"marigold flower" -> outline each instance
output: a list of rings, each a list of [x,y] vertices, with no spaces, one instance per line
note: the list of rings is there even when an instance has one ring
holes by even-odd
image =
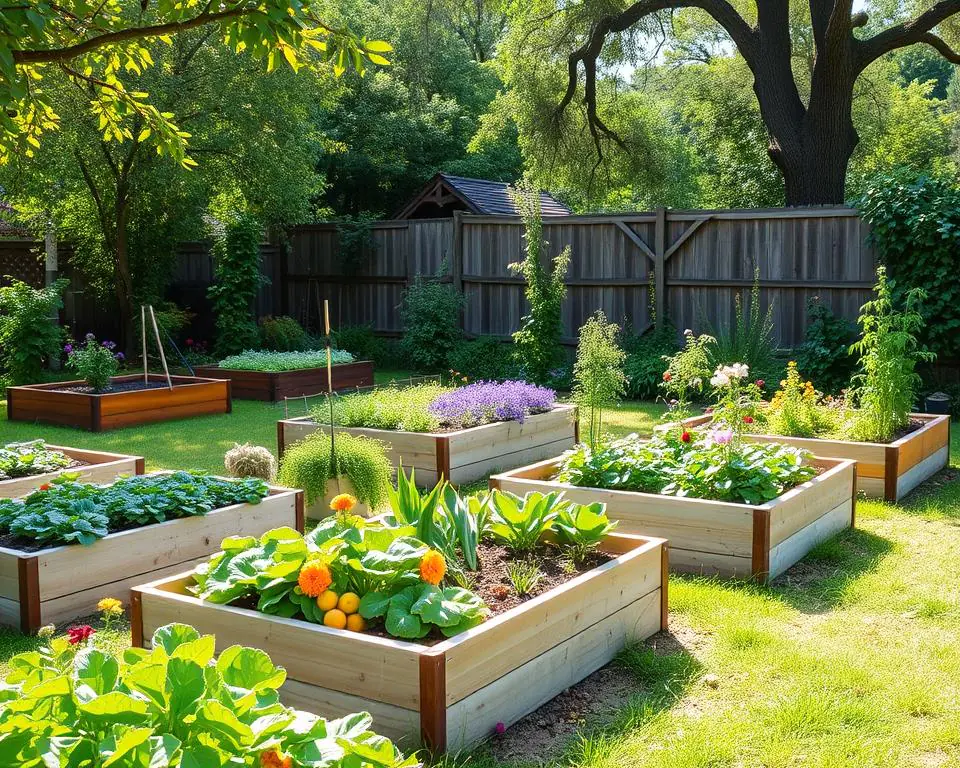
[[[73,645],[76,645],[86,641],[96,632],[90,625],[80,625],[78,626],[71,627],[67,630],[68,638],[68,642]]]
[[[285,756],[280,753],[277,749],[264,750],[260,755],[260,764],[261,768],[292,768],[292,759],[289,755]]]
[[[692,437],[689,431],[683,431],[680,437],[680,440],[685,443],[690,443]]]
[[[356,506],[358,499],[352,495],[347,493],[342,493],[333,497],[329,505],[331,510],[339,512],[348,512]]]
[[[662,377],[664,382],[669,382],[672,380],[672,376],[669,371],[663,373],[663,377]]]
[[[318,561],[307,562],[302,568],[298,576],[298,585],[303,592],[307,596],[315,598],[327,590],[332,583],[332,576],[327,565]]]
[[[446,572],[446,565],[444,556],[440,552],[431,549],[422,557],[420,565],[420,574],[423,581],[436,586],[441,582]]]
[[[45,483],[41,485],[37,488],[41,491],[45,491],[49,490],[53,487],[51,483]]]
[[[97,605],[98,612],[112,616],[120,616],[123,612],[123,604],[119,599],[108,597],[100,600]]]

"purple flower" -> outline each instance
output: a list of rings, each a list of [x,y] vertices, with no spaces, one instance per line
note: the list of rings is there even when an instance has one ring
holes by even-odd
[[[730,443],[733,437],[733,431],[729,429],[713,429],[709,434],[710,439],[715,443],[721,445],[725,445]]]
[[[103,347],[109,350],[113,350],[116,346],[116,345],[113,341],[105,340],[101,343]]]
[[[73,345],[71,344],[66,344],[64,347],[64,352],[69,355],[73,352]]]
[[[123,352],[118,352],[114,355],[115,359],[121,362],[125,361],[125,356]]]
[[[490,382],[481,381],[451,391],[438,396],[429,406],[430,412],[440,420],[442,424],[453,427],[465,428],[495,421],[517,420],[522,423],[527,416],[551,410],[555,401],[555,394],[553,390],[520,381]]]
[[[88,332],[85,337],[87,341],[95,341],[95,336],[92,332]]]
[[[495,726],[495,732],[497,735],[501,735],[505,733],[506,729],[504,722],[497,722]]]

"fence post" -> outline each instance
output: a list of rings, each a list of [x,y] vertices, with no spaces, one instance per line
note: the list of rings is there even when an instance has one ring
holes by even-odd
[[[462,239],[463,227],[463,212],[456,209],[453,213],[452,247],[451,258],[451,274],[453,287],[458,293],[463,294],[463,243]],[[459,314],[459,323],[461,330],[465,330],[464,309],[462,305]]]
[[[45,234],[45,286],[49,287],[55,283],[59,276],[58,251],[58,244],[56,230],[53,221],[48,219]],[[55,371],[60,369],[60,359],[56,356],[51,356],[49,363],[50,369]],[[50,319],[56,325],[60,326],[60,315],[58,310],[52,310]]]
[[[659,206],[655,211],[654,266],[655,273],[654,290],[655,328],[659,330],[663,327],[665,318],[666,304],[665,288],[666,284],[665,265],[665,260],[667,232],[667,209]]]

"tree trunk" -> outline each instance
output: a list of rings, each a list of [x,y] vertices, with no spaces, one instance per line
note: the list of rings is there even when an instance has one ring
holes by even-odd
[[[127,202],[122,194],[118,194],[116,213],[116,227],[114,245],[115,268],[114,273],[115,294],[117,299],[120,336],[117,341],[119,348],[123,350],[128,359],[135,359],[135,343],[133,321],[133,286],[129,260],[127,236],[128,212]]]

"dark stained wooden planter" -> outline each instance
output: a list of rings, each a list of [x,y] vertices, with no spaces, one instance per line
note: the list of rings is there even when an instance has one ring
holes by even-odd
[[[75,381],[10,387],[6,390],[8,419],[12,421],[29,421],[77,427],[96,432],[148,423],[212,414],[231,412],[231,393],[229,380],[172,375],[173,389],[166,387],[166,377],[150,374],[149,381],[165,384],[160,388],[123,391],[99,394],[64,391],[64,388],[84,386],[84,381]],[[113,382],[142,380],[142,374],[113,377]]]
[[[316,395],[328,391],[327,368],[323,367],[277,372],[267,372],[220,368],[219,366],[199,366],[195,370],[198,376],[232,381],[232,396],[239,398],[276,402],[288,397],[298,397]],[[374,367],[372,362],[365,361],[333,365],[333,390],[340,390],[371,386],[374,382]]]

